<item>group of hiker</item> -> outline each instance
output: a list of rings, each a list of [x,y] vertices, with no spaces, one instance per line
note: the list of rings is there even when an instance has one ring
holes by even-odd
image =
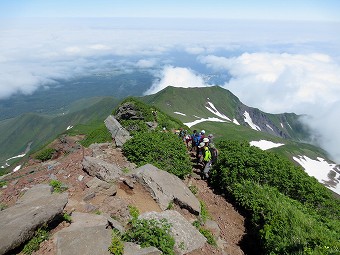
[[[179,131],[179,137],[186,143],[187,149],[195,154],[196,162],[201,168],[202,172],[203,178],[208,179],[211,166],[217,161],[218,152],[213,142],[213,135],[210,133],[207,137],[204,129],[199,132],[195,129],[192,134],[187,134],[186,130],[181,128]]]

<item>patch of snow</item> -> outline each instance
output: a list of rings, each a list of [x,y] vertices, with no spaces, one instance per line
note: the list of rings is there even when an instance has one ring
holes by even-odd
[[[267,150],[273,148],[279,147],[285,144],[279,143],[275,143],[271,141],[263,140],[259,140],[261,141],[252,141],[251,140],[250,145],[253,146],[257,147],[263,150]]]
[[[229,121],[231,121],[231,119],[226,116],[218,111],[214,105],[214,104],[210,102],[206,102],[209,104],[209,108],[208,106],[205,106],[205,108],[217,116],[223,119],[225,119]]]
[[[218,122],[227,122],[224,120],[222,120],[218,118],[212,117],[208,117],[210,118],[202,118],[198,120],[196,120],[192,122],[185,123],[183,124],[189,127],[189,128],[199,123],[207,121]]]
[[[326,186],[326,187],[340,195],[340,186],[339,182],[340,178],[340,167],[335,164],[331,164],[329,163],[324,159],[320,157],[317,158],[317,160],[312,159],[306,156],[302,156],[300,155],[292,158],[303,167],[308,175],[315,177],[318,181]]]
[[[234,124],[239,125],[241,124],[234,118],[233,121]]]
[[[6,159],[6,161],[8,161],[12,159],[17,158],[23,157],[27,154],[22,154]]]
[[[292,129],[293,130],[289,123],[287,121],[287,123],[291,130]]]
[[[179,115],[186,116],[186,114],[179,112],[174,112],[174,113]]]
[[[261,131],[260,127],[259,127],[253,123],[253,122],[248,112],[246,110],[243,115],[245,117],[244,121],[249,124],[249,126],[253,129],[257,131]]]
[[[284,128],[283,123],[280,123],[282,128]]]
[[[14,172],[18,171],[21,167],[21,165],[16,166],[13,170],[13,172]]]
[[[272,127],[270,125],[266,124],[267,127],[273,131],[274,131]]]
[[[199,119],[201,119],[201,117],[194,115],[192,116]]]
[[[66,130],[68,130],[74,127],[72,126],[68,126]]]

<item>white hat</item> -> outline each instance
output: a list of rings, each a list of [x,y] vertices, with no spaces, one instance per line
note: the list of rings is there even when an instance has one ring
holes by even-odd
[[[201,133],[204,134],[205,132],[205,130],[202,130]]]
[[[205,143],[203,142],[201,142],[198,147],[199,148],[201,148],[205,146]]]
[[[203,141],[205,143],[209,142],[209,138],[204,138]]]

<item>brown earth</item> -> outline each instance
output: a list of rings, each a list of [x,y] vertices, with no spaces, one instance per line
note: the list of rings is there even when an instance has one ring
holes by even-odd
[[[87,195],[88,189],[85,184],[93,178],[83,171],[82,164],[83,157],[94,153],[91,149],[81,147],[77,142],[83,137],[65,137],[56,141],[51,145],[59,150],[55,158],[44,163],[31,159],[18,171],[5,178],[8,182],[7,187],[0,190],[0,203],[9,206],[14,205],[17,199],[29,188],[40,183],[49,183],[51,179],[56,179],[67,185],[69,194],[69,202],[64,211],[69,213],[73,211],[88,212],[88,203],[84,203],[83,197]],[[193,186],[197,187],[197,197],[204,202],[206,206],[211,219],[217,223],[220,230],[219,242],[219,247],[215,247],[207,244],[200,250],[189,253],[190,255],[219,254],[238,255],[243,254],[239,244],[245,234],[244,218],[235,208],[231,203],[227,202],[223,196],[214,193],[204,180],[191,178],[184,181],[189,186]],[[132,190],[122,181],[117,182],[117,194],[111,198],[110,203],[119,203],[123,207],[129,205],[133,205],[139,209],[141,213],[148,211],[161,211],[158,205],[152,198],[149,192],[136,182]],[[122,169],[127,168],[131,168],[131,163],[127,161],[121,151],[110,146],[105,146],[103,150],[106,156],[105,160],[119,165]],[[52,237],[50,239],[42,243],[39,251],[35,252],[36,255],[52,255],[56,254],[56,249]],[[97,209],[93,212],[106,212],[107,197],[103,195],[96,195],[90,202],[91,206]],[[191,215],[188,211],[179,208],[175,205],[174,209],[178,210],[183,216],[192,221],[195,220],[195,216]],[[51,236],[58,231],[68,225],[68,223],[62,222],[51,231]],[[118,216],[124,217],[126,212],[122,211],[117,211]]]

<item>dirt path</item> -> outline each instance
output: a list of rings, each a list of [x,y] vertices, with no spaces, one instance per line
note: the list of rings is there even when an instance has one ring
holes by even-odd
[[[85,183],[92,179],[82,169],[82,160],[84,155],[92,155],[93,152],[89,149],[77,149],[69,153],[54,160],[46,163],[40,163],[33,160],[29,162],[19,171],[11,176],[12,180],[8,184],[8,188],[0,190],[0,202],[10,206],[14,205],[16,201],[25,190],[39,183],[47,183],[53,178],[60,180],[68,186],[69,198],[69,203],[65,211],[84,211],[84,206],[83,199],[86,194],[87,190]],[[206,255],[215,254],[242,255],[243,253],[238,245],[245,233],[244,219],[231,204],[227,202],[223,196],[214,193],[205,180],[190,178],[185,181],[188,186],[195,186],[198,191],[196,195],[206,206],[212,221],[218,223],[219,233],[218,247],[214,247],[210,245],[206,244],[201,250],[190,253],[187,255]],[[133,191],[121,182],[117,187],[117,194],[114,199],[125,201],[124,203],[135,205],[142,213],[146,211],[160,211],[160,208],[145,189],[136,183]],[[105,151],[103,159],[116,164],[123,168],[129,166],[129,162],[127,162],[121,151],[107,146],[100,149]],[[55,228],[57,229],[52,230],[50,239],[41,244],[41,249],[33,254],[37,255],[53,255],[56,253],[55,244],[52,237],[54,233],[67,226],[65,222]],[[105,197],[97,196],[90,202],[100,211],[105,211],[103,200]],[[185,210],[175,208],[191,221],[196,218]],[[68,141],[68,145],[76,146],[75,141]],[[196,174],[200,172],[196,167],[194,171]],[[62,146],[59,142],[55,147]],[[83,180],[78,179],[83,175]]]

